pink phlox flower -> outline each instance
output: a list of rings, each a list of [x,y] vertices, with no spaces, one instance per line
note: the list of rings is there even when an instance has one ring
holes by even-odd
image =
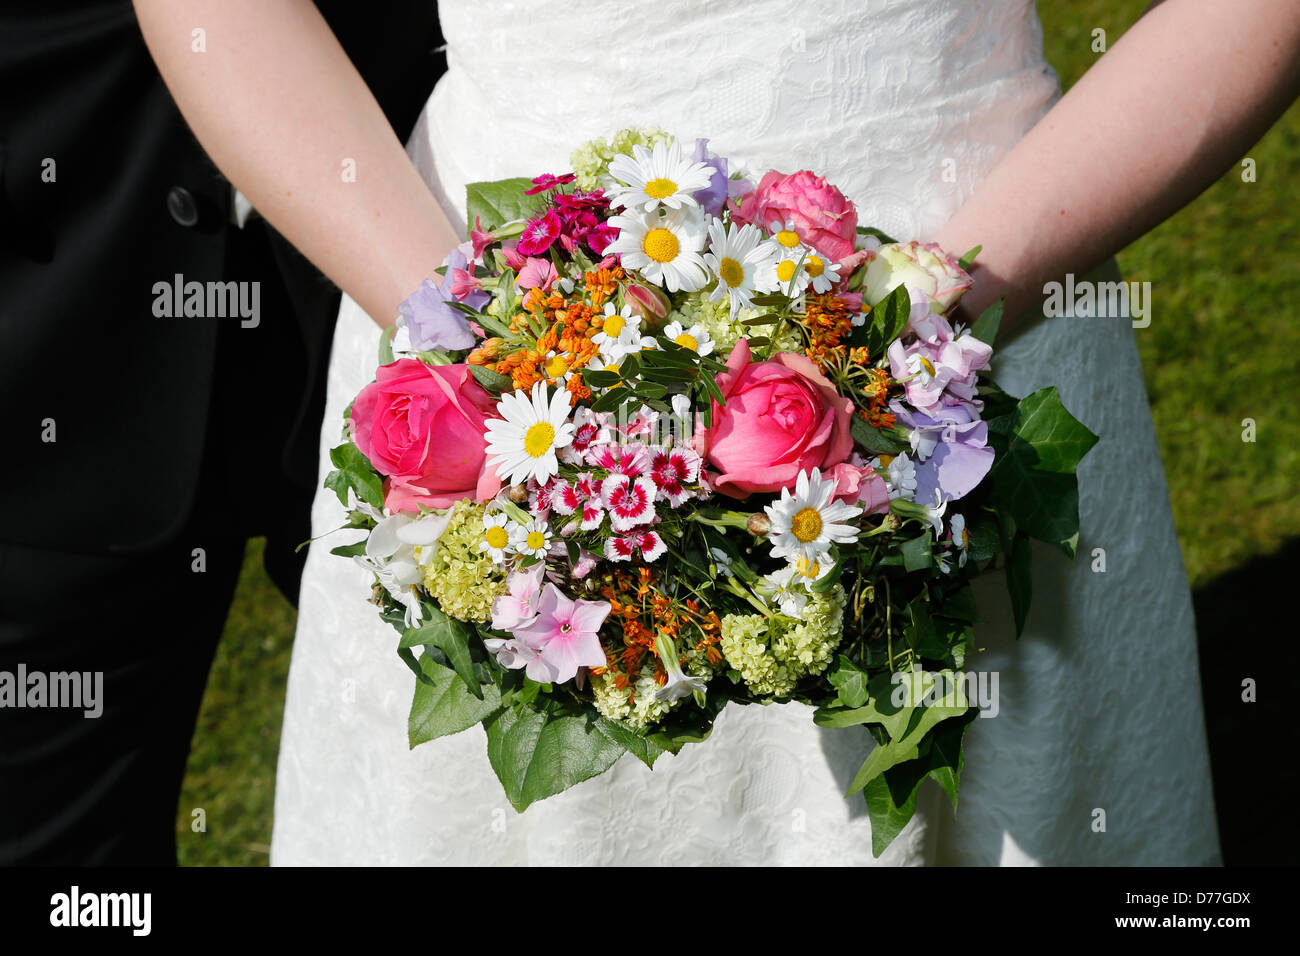
[[[530,622],[513,630],[514,639],[534,651],[536,656],[526,664],[528,677],[540,683],[562,683],[575,677],[579,667],[603,667],[607,662],[597,633],[612,608],[608,601],[571,600],[553,584],[547,583],[537,605],[537,616]]]

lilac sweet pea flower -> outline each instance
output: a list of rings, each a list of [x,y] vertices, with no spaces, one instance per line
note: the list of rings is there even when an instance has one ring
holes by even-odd
[[[754,185],[746,180],[729,180],[728,160],[708,152],[708,138],[697,138],[692,161],[698,163],[705,163],[714,168],[708,186],[691,194],[704,210],[713,216],[720,216],[728,199],[737,198],[753,191]]]
[[[995,451],[987,446],[987,423],[979,420],[966,405],[940,405],[925,411],[917,411],[896,400],[890,403],[890,409],[911,432],[916,483],[915,500],[922,503],[946,502],[962,498],[980,483],[992,467]]]
[[[915,294],[911,298],[911,313],[904,334],[890,345],[887,352],[892,377],[904,382],[908,402],[920,409],[932,412],[940,405],[962,405],[978,410],[983,404],[976,399],[976,372],[987,367],[993,349],[965,330],[957,334],[945,317],[930,310],[928,296]]]
[[[445,261],[446,273],[439,284],[427,278],[417,290],[400,305],[398,325],[407,329],[412,349],[419,351],[437,349],[451,351],[468,349],[476,344],[476,338],[470,323],[463,313],[451,306],[450,302],[460,302],[476,310],[481,310],[491,297],[485,292],[466,284],[465,278],[468,274],[468,261],[461,249],[454,249]],[[455,295],[453,290],[461,292],[460,296]]]

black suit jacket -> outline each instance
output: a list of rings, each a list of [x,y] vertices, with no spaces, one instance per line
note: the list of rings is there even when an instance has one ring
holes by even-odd
[[[315,480],[324,373],[338,300],[337,291],[259,218],[241,232],[229,223],[230,190],[187,129],[146,50],[129,0],[6,0],[0,15],[0,416],[7,446],[0,463],[0,541],[59,550],[115,553],[146,550],[171,541],[199,509],[255,535],[284,520],[303,522]],[[399,0],[377,6],[318,0],[319,6],[402,138],[406,137],[442,68],[436,6],[431,0]],[[155,288],[179,275],[187,282],[260,282],[260,314],[257,328],[244,327],[239,317],[158,317]]]

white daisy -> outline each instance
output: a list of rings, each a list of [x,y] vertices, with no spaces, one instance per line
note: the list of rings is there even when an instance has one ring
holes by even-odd
[[[651,282],[664,285],[670,292],[699,290],[708,282],[709,274],[701,254],[707,238],[706,215],[698,206],[685,206],[665,213],[632,211],[610,218],[608,222],[621,230],[618,236],[606,249],[606,254],[621,254],[623,268],[636,270]]]
[[[640,316],[635,315],[628,304],[616,310],[613,302],[606,302],[604,306],[604,316],[601,331],[591,337],[591,341],[599,347],[602,356],[615,359],[641,348]]]
[[[495,514],[485,514],[483,518],[485,529],[484,540],[480,543],[479,550],[488,554],[496,564],[503,563],[510,548],[511,540],[510,530],[507,526],[509,520],[507,515],[502,511]]]
[[[795,225],[792,221],[774,220],[767,225],[770,235],[768,244],[775,247],[774,251],[783,249],[791,253],[803,246],[802,238],[798,235]]]
[[[704,261],[717,277],[717,283],[709,298],[711,302],[725,298],[729,298],[732,320],[740,308],[752,306],[752,295],[757,286],[758,279],[773,257],[771,247],[763,241],[760,231],[756,227],[747,224],[738,228],[733,224],[729,229],[717,218],[709,223],[710,251],[704,255]]]
[[[703,325],[697,323],[688,328],[676,321],[665,326],[662,334],[668,339],[678,345],[696,352],[700,355],[710,355],[714,349],[714,344],[708,332]]]
[[[544,383],[536,382],[530,395],[522,390],[502,395],[497,407],[500,418],[486,421],[487,454],[500,479],[509,484],[521,484],[530,478],[542,485],[558,472],[557,449],[566,447],[573,440],[574,426],[568,420],[570,405],[569,392],[558,388],[548,402],[547,389]]]
[[[536,519],[525,525],[516,523],[512,529],[512,547],[519,554],[543,559],[547,556],[552,538],[551,530],[547,523],[544,519]]]
[[[765,262],[758,275],[758,287],[764,291],[775,291],[794,298],[803,293],[813,281],[806,264],[811,251],[801,245],[791,250],[769,245],[768,249],[776,251],[776,255]]]
[[[654,210],[661,205],[671,209],[697,205],[692,193],[709,186],[715,168],[684,156],[680,144],[660,141],[651,150],[641,145],[633,146],[633,156],[621,154],[614,157],[609,164],[609,174],[617,181],[611,192],[611,205],[618,208]]]
[[[542,370],[547,380],[557,384],[567,383],[574,373],[571,367],[572,357],[568,352],[562,353],[555,350],[549,350],[543,358]]]
[[[827,292],[840,281],[840,264],[824,258],[814,250],[810,250],[804,262],[804,268],[808,275],[814,292],[819,293]]]
[[[790,617],[801,618],[808,599],[808,594],[802,583],[803,578],[793,564],[764,576],[764,580],[772,589],[771,597],[778,605],[782,614]]]
[[[858,529],[839,522],[860,516],[860,507],[833,500],[837,483],[832,479],[823,479],[819,469],[813,469],[810,476],[807,471],[800,471],[793,496],[788,488],[783,489],[780,500],[763,508],[771,522],[769,537],[772,543],[772,556],[796,560],[803,557],[810,563],[823,563],[833,543],[846,543],[856,540]]]

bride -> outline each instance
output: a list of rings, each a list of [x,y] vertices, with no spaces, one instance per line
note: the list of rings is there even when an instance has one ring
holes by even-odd
[[[998,580],[983,578],[980,669],[1000,674],[998,712],[969,733],[961,803],[955,816],[938,788],[923,789],[916,817],[877,862],[863,803],[843,797],[867,741],[814,726],[804,705],[728,708],[707,743],[661,759],[652,773],[628,757],[606,773],[516,815],[489,767],[481,727],[408,750],[405,730],[413,677],[394,652],[397,637],[366,602],[371,582],[355,563],[329,555],[330,538],[312,545],[304,580],[280,752],[273,864],[695,864],[1209,864],[1219,860],[1191,609],[1130,318],[1043,318],[1043,283],[1074,273],[1077,281],[1116,279],[1113,262],[1084,273],[1198,194],[1268,127],[1296,90],[1297,4],[1252,4],[1249,12],[1205,0],[1170,0],[1153,8],[1064,100],[1044,56],[1033,0],[872,0],[868,2],[641,0],[445,0],[440,6],[449,64],[403,153],[310,3],[262,0],[234,50],[159,60],[178,101],[218,164],[262,212],[347,292],[338,318],[321,452],[337,443],[344,408],[374,375],[380,326],[460,238],[466,182],[567,170],[572,147],[625,126],[658,125],[684,139],[709,136],[712,149],[756,170],[814,168],[855,201],[861,219],[903,239],[935,240],[956,253],[983,244],[970,310],[1006,296],[1010,313],[1031,312],[1000,340],[993,373],[1015,395],[1056,383],[1068,407],[1103,439],[1080,468],[1081,535],[1077,562],[1035,551],[1033,614],[1017,642]],[[337,498],[321,490],[312,517],[318,536],[345,522]],[[138,0],[147,39],[176,16]],[[336,156],[356,159],[357,182],[338,185]],[[250,143],[248,115],[278,134]],[[224,21],[251,2],[226,2],[209,12]]]

